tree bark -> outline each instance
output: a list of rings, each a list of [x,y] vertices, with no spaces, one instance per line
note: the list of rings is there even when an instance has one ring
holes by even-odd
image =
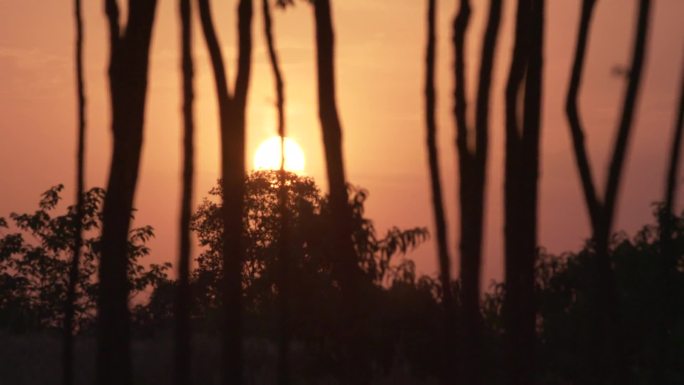
[[[129,284],[127,275],[128,257],[127,244],[134,197],[138,176],[142,144],[150,43],[156,7],[156,0],[144,0],[128,1],[128,24],[121,34],[119,22],[119,10],[116,0],[106,0],[106,12],[109,23],[111,52],[109,70],[109,78],[112,112],[113,151],[107,190],[104,201],[103,214],[103,227],[101,245],[102,253],[99,272],[100,285],[98,303],[99,326],[98,335],[98,383],[103,384],[132,384],[130,353],[130,327],[128,302]]]
[[[508,371],[507,382],[514,385],[534,384],[535,307],[534,298],[534,268],[537,252],[537,222],[540,122],[542,99],[543,38],[544,30],[544,0],[520,0],[518,4],[514,51],[506,91],[505,218],[505,265],[506,293],[504,308],[504,319],[506,330],[506,350]],[[517,111],[522,110],[522,127],[519,127]],[[524,92],[521,97],[520,90],[524,85]],[[519,105],[521,98],[523,104],[520,110]]]
[[[191,237],[190,228],[192,212],[194,168],[194,120],[193,105],[194,99],[192,45],[192,37],[191,18],[192,10],[190,0],[179,0],[179,11],[181,22],[181,60],[182,82],[183,148],[182,191],[180,214],[178,272],[178,284],[176,296],[176,328],[175,365],[176,373],[175,380],[178,385],[191,385],[192,356],[191,351],[191,330],[190,319],[191,303],[190,280]]]
[[[76,293],[79,277],[80,255],[83,242],[82,226],[83,216],[83,199],[85,179],[84,175],[85,153],[86,113],[86,101],[83,62],[83,22],[81,0],[74,0],[74,6],[75,28],[76,29],[75,54],[78,108],[78,131],[76,165],[76,189],[75,194],[76,208],[73,253],[70,268],[64,319],[63,366],[63,385],[70,385],[74,383],[74,345],[73,340]]]
[[[244,254],[242,242],[245,166],[245,114],[251,67],[252,38],[251,34],[252,12],[252,0],[240,0],[238,7],[238,66],[234,94],[229,94],[226,74],[221,51],[211,18],[211,13],[208,0],[199,0],[199,7],[201,23],[211,60],[217,93],[221,136],[223,207],[223,232],[224,236],[223,253],[223,312],[224,316],[223,345],[223,384],[242,384],[244,380],[242,345],[242,265]]]

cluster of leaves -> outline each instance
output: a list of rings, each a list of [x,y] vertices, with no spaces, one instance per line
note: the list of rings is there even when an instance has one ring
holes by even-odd
[[[0,217],[0,307],[0,327],[16,331],[43,328],[61,327],[78,216],[75,206],[68,206],[64,214],[56,215],[63,186],[59,184],[43,193],[36,212],[22,214],[10,213],[9,220]],[[101,210],[105,192],[102,188],[94,188],[84,193],[84,207],[81,225],[84,232],[84,239],[79,268],[75,306],[76,327],[81,330],[92,324],[97,298],[98,285],[96,279],[100,244]],[[129,245],[129,274],[131,298],[144,291],[158,286],[160,282],[167,280],[166,272],[171,264],[143,266],[140,260],[151,252],[145,243],[155,235],[150,225],[130,230]]]

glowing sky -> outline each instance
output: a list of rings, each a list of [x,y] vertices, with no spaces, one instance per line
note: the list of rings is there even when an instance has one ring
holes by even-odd
[[[424,136],[422,88],[425,33],[425,0],[333,0],[337,45],[338,102],[343,125],[347,169],[350,181],[371,191],[367,212],[381,231],[389,226],[432,226]],[[65,197],[72,198],[76,122],[73,64],[73,27],[71,2],[52,0],[0,0],[0,216],[35,209],[39,194],[53,184],[66,183]],[[684,0],[661,0],[654,2],[646,69],[618,212],[617,228],[631,232],[651,219],[651,203],[661,198],[667,152],[684,55]],[[137,223],[154,225],[158,237],[150,243],[153,261],[175,260],[180,172],[180,121],[179,26],[176,1],[160,0],[154,34],[142,169],[136,201]],[[580,6],[580,0],[548,0],[540,214],[540,242],[554,253],[579,247],[588,235],[586,211],[581,198],[563,107]],[[625,81],[611,74],[614,67],[628,64],[636,6],[636,0],[602,0],[597,4],[581,106],[588,131],[588,144],[597,177],[603,178]],[[293,9],[275,12],[276,33],[286,84],[288,135],[298,142],[306,152],[306,171],[325,189],[323,158],[317,114],[312,9],[303,0]],[[108,95],[106,85],[107,37],[102,1],[84,1],[88,110],[87,185],[104,186],[110,154]],[[488,183],[485,279],[500,277],[502,269],[502,135],[503,85],[508,69],[512,38],[514,1],[506,2],[496,65],[491,124],[491,152]],[[457,233],[454,125],[451,115],[452,59],[450,24],[458,2],[440,0],[438,68],[440,148],[451,235]],[[197,70],[197,202],[218,178],[219,146],[214,89],[203,40],[195,22],[195,51]],[[255,6],[255,53],[248,114],[248,148],[250,160],[258,143],[275,134],[273,85],[263,41],[260,8]],[[235,1],[214,1],[214,15],[231,76],[235,74]],[[488,1],[474,1],[474,20],[468,40],[470,95],[478,59],[482,28]],[[421,272],[435,273],[435,248],[432,243],[412,254]],[[679,207],[684,203],[684,189],[680,188]]]

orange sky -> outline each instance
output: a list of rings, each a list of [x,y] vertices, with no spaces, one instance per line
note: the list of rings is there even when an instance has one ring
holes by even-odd
[[[432,226],[424,136],[422,87],[425,28],[425,0],[332,0],[337,38],[337,71],[339,110],[342,118],[347,169],[350,181],[371,191],[367,212],[381,231],[390,226]],[[39,194],[53,184],[66,183],[65,197],[72,198],[76,121],[73,63],[73,27],[71,2],[52,0],[0,0],[0,215],[35,209]],[[684,64],[684,2],[680,0],[655,0],[646,66],[618,213],[617,228],[631,233],[651,219],[651,203],[661,198],[681,69]],[[136,201],[137,223],[155,226],[157,237],[150,243],[153,261],[175,260],[180,176],[180,114],[179,33],[176,1],[160,0],[154,31],[142,169]],[[580,0],[548,0],[547,4],[540,216],[540,242],[553,253],[578,248],[588,235],[586,211],[581,197],[563,107],[579,12]],[[628,64],[637,0],[604,0],[598,1],[581,104],[588,132],[588,142],[597,177],[603,178],[625,81],[610,74],[613,67]],[[307,171],[325,188],[323,157],[317,114],[312,9],[303,0],[293,9],[275,12],[276,33],[286,84],[287,121],[290,136],[300,143],[307,155]],[[88,106],[87,185],[105,186],[110,152],[109,113],[106,83],[107,37],[102,1],[84,1]],[[514,1],[505,2],[494,84],[484,266],[486,280],[502,277],[502,228],[503,90],[511,52]],[[450,111],[452,92],[450,26],[458,1],[439,0],[438,70],[440,147],[450,234],[457,234],[454,126]],[[197,99],[197,193],[199,202],[218,177],[218,127],[212,78],[198,22],[194,19]],[[251,157],[259,143],[276,132],[272,80],[263,43],[260,8],[255,6],[255,48],[248,117],[248,150]],[[214,1],[214,16],[227,59],[229,73],[235,75],[235,1]],[[488,1],[476,0],[468,44],[471,95]],[[436,273],[435,246],[430,242],[412,255],[422,273]],[[684,201],[684,188],[679,188],[679,209]]]

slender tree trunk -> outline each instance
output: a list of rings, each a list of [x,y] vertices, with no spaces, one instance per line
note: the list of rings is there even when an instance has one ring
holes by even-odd
[[[672,330],[676,316],[675,310],[678,306],[679,298],[676,298],[675,293],[673,274],[677,273],[677,258],[675,251],[673,236],[673,229],[675,214],[675,199],[678,186],[677,180],[681,158],[681,151],[684,126],[684,72],[680,81],[680,92],[675,121],[672,144],[665,185],[664,201],[660,213],[661,274],[659,300],[661,301],[660,322],[658,334],[658,351],[653,366],[653,383],[660,384],[666,383],[666,373],[675,363],[671,348],[672,342]]]
[[[578,102],[590,25],[595,3],[594,0],[583,0],[575,57],[566,104],[566,110],[573,140],[573,148],[592,227],[592,240],[595,256],[595,271],[592,281],[595,301],[591,312],[597,316],[591,321],[589,339],[595,345],[590,349],[593,354],[590,358],[592,366],[590,377],[598,384],[623,383],[627,375],[627,358],[621,347],[622,341],[618,311],[619,305],[610,255],[610,238],[612,233],[615,209],[624,167],[624,162],[633,124],[634,112],[639,90],[647,41],[648,23],[650,11],[650,0],[640,0],[638,18],[635,33],[633,53],[623,105],[607,178],[603,200],[598,196],[592,175],[584,142],[584,130],[578,110]]]
[[[242,242],[245,168],[245,114],[251,67],[252,38],[251,34],[252,12],[252,0],[240,0],[238,7],[238,66],[234,94],[230,95],[221,51],[211,18],[211,13],[208,0],[199,0],[200,17],[212,64],[217,92],[221,136],[223,208],[223,233],[224,237],[223,252],[223,307],[224,322],[223,339],[223,384],[243,384],[244,369],[242,349],[242,266],[244,255],[244,248]]]
[[[98,311],[99,319],[98,342],[98,380],[100,384],[124,385],[132,383],[130,353],[130,327],[128,301],[130,285],[127,274],[128,260],[128,235],[141,155],[151,34],[156,7],[156,0],[131,0],[128,5],[128,23],[122,34],[120,30],[118,6],[116,0],[106,0],[106,9],[110,30],[111,51],[109,73],[112,113],[113,150],[108,185],[103,208],[103,227],[101,244],[102,254],[100,261]]]
[[[427,26],[428,30],[426,56],[425,113],[427,133],[426,138],[426,143],[428,154],[433,210],[437,237],[438,255],[438,260],[440,271],[440,281],[442,288],[442,305],[444,309],[444,330],[445,336],[443,349],[445,353],[444,374],[446,383],[455,383],[452,367],[457,358],[455,353],[456,347],[454,303],[451,282],[451,266],[448,248],[447,229],[441,184],[437,140],[436,103],[435,78],[436,44],[436,15],[437,11],[436,0],[428,0]]]
[[[76,293],[79,277],[80,255],[83,241],[82,226],[83,217],[84,171],[86,119],[86,103],[83,64],[83,26],[81,0],[74,0],[74,10],[76,33],[75,52],[78,106],[78,123],[76,189],[76,208],[73,253],[71,262],[64,319],[63,368],[63,385],[70,385],[74,383],[74,339],[73,335],[74,327]]]
[[[534,268],[537,252],[537,222],[540,122],[542,98],[543,38],[544,30],[544,0],[520,0],[517,9],[515,47],[506,92],[506,136],[505,211],[506,297],[504,307],[507,347],[508,383],[518,385],[534,384],[535,307],[534,300]],[[522,128],[518,125],[517,110],[523,111]],[[520,92],[524,85],[524,92],[521,97]],[[522,108],[518,105],[522,99]]]
[[[286,159],[285,146],[285,136],[286,132],[284,100],[284,83],[275,46],[272,28],[272,22],[269,0],[262,0],[262,6],[264,21],[264,30],[270,62],[275,82],[277,117],[278,115],[278,134],[281,140],[281,154],[279,176],[279,193],[280,235],[278,250],[279,275],[278,279],[279,297],[279,309],[278,376],[278,384],[283,385],[290,384],[290,362],[289,358],[290,332],[290,272],[289,249],[289,223],[287,204],[288,196],[286,184],[286,176],[285,163]]]
[[[179,0],[179,11],[181,22],[181,62],[183,93],[182,111],[183,117],[183,155],[182,188],[179,237],[178,283],[176,303],[176,339],[175,354],[176,384],[181,385],[190,385],[192,364],[190,315],[191,307],[190,276],[191,240],[190,226],[192,213],[194,167],[194,123],[193,104],[194,98],[193,75],[191,12],[191,0]]]
[[[370,367],[368,361],[363,358],[365,351],[365,342],[363,336],[363,329],[369,309],[365,307],[368,303],[361,300],[365,283],[363,273],[359,265],[352,238],[352,212],[349,203],[342,148],[342,129],[338,114],[336,102],[334,54],[334,35],[330,0],[317,0],[313,2],[316,35],[319,114],[322,132],[329,189],[329,201],[334,234],[330,250],[333,264],[333,273],[341,288],[343,298],[341,323],[337,327],[339,340],[344,342],[346,350],[343,354],[343,359],[356,370],[344,374],[350,376],[349,383],[364,383],[368,380]]]
[[[501,0],[492,0],[490,4],[489,16],[483,39],[477,97],[475,126],[473,130],[467,123],[465,43],[470,16],[470,1],[461,1],[461,7],[454,22],[455,74],[456,79],[454,112],[457,130],[458,167],[460,172],[459,201],[461,221],[460,238],[461,303],[463,308],[461,323],[460,379],[467,384],[482,384],[483,380],[482,322],[480,308],[481,265],[484,216],[484,207],[489,124],[488,119],[492,72],[501,14]],[[475,133],[474,149],[470,148],[468,137],[469,133]]]

